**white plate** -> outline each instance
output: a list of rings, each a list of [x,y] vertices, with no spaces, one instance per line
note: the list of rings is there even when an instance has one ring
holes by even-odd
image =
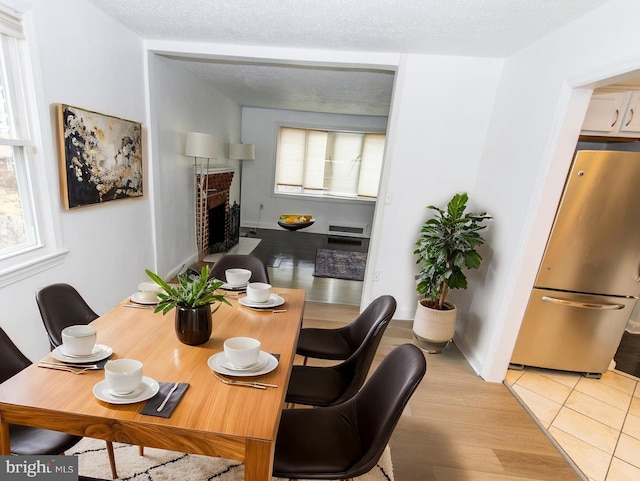
[[[258,363],[262,363],[265,358],[266,362],[259,369],[245,370],[241,371],[228,369],[229,368],[224,367],[225,359],[224,352],[220,352],[210,357],[207,362],[209,367],[216,372],[224,375],[233,376],[257,376],[269,373],[275,369],[278,364],[278,360],[272,355],[263,351],[260,351]]]
[[[250,301],[247,297],[243,297],[238,300],[239,303],[245,306],[253,308],[261,308],[268,309],[280,306],[285,302],[284,298],[275,294],[271,294],[267,302],[261,303]]]
[[[80,356],[68,356],[64,354],[63,345],[58,346],[51,352],[51,356],[56,360],[68,363],[77,363],[79,364],[100,361],[107,358],[113,354],[113,349],[108,346],[100,344],[95,345],[92,355],[79,357]]]
[[[226,360],[226,356],[222,356],[216,360],[220,366],[230,371],[241,372],[256,371],[263,368],[269,360],[267,356],[261,356],[259,355],[257,361],[248,367],[242,368],[235,366]]]
[[[139,297],[141,293],[139,292],[135,292],[137,293],[133,293],[130,297],[132,302],[145,305],[157,305],[160,299],[156,297],[156,300],[152,300],[152,301],[142,299]]]
[[[150,377],[143,376],[142,385],[130,395],[126,396],[115,396],[110,393],[106,383],[104,380],[96,384],[93,389],[93,393],[95,397],[102,401],[113,404],[131,404],[147,400],[159,392],[159,383]]]

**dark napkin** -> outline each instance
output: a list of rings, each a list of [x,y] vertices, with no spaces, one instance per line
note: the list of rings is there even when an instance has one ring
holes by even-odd
[[[157,412],[157,408],[161,405],[169,392],[173,387],[175,383],[171,382],[159,382],[159,390],[157,394],[148,400],[145,406],[141,411],[142,414],[166,418],[169,418],[189,386],[189,383],[179,383],[178,388],[174,391],[161,412]]]

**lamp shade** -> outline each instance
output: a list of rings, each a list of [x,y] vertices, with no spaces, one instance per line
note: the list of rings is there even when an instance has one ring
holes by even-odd
[[[217,151],[218,149],[217,138],[211,135],[202,133],[193,132],[189,132],[186,139],[185,152],[186,156],[198,157],[212,159],[217,158]]]
[[[255,160],[255,151],[254,144],[229,143],[229,159],[250,160]]]

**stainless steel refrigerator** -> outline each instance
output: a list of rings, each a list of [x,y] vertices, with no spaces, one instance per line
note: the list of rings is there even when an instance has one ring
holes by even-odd
[[[607,370],[615,354],[640,291],[640,165],[640,153],[584,150],[576,153],[524,317],[511,360],[512,365],[529,366],[580,372],[597,377]]]

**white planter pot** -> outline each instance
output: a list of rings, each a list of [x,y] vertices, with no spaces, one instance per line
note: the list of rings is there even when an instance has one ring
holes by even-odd
[[[444,303],[451,308],[447,310],[437,310],[424,306],[419,300],[413,324],[413,333],[419,341],[425,341],[429,346],[424,349],[433,353],[441,352],[451,340],[454,337],[457,312],[456,306],[450,303]]]

